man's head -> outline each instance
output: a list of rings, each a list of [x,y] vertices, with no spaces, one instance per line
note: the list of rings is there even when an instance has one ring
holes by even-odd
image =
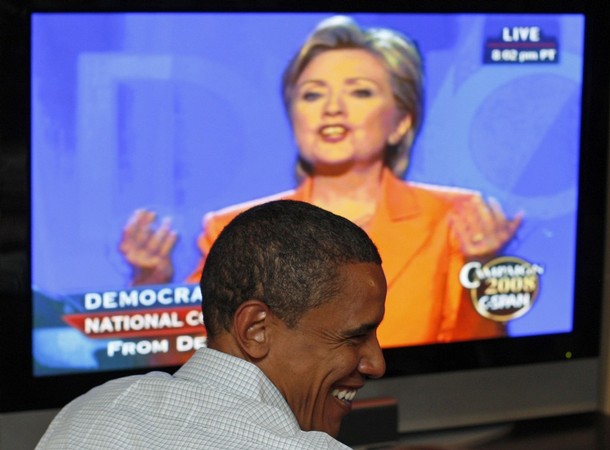
[[[306,203],[291,201],[276,201],[257,206],[237,216],[220,234],[207,258],[201,283],[204,300],[203,308],[209,346],[252,362],[258,366],[283,394],[303,430],[324,431],[334,436],[338,433],[341,420],[349,411],[354,392],[363,385],[365,378],[382,376],[385,366],[376,336],[376,329],[383,316],[386,284],[377,250],[364,231],[348,220]]]

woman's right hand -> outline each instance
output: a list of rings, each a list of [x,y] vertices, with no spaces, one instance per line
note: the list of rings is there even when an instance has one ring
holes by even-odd
[[[158,216],[153,211],[138,209],[132,215],[124,228],[119,246],[119,250],[133,270],[131,285],[160,284],[170,282],[173,277],[173,264],[171,260],[171,253],[178,236],[171,226],[171,218],[163,218],[160,225],[155,229],[155,222]]]
[[[451,219],[451,226],[459,240],[462,251],[467,258],[474,259],[482,259],[496,255],[512,240],[521,224],[524,216],[523,212],[519,212],[511,219],[507,218],[499,202],[491,197],[487,202],[479,194],[468,198],[455,204],[454,213]]]

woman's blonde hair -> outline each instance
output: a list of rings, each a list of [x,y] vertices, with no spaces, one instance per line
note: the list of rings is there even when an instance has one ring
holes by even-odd
[[[381,28],[373,28],[363,29],[351,18],[343,16],[334,16],[319,23],[285,69],[282,80],[282,92],[284,104],[289,117],[297,80],[308,64],[318,55],[327,51],[341,49],[361,49],[369,52],[378,58],[384,65],[389,73],[392,90],[398,109],[406,115],[410,115],[412,125],[401,141],[394,145],[387,144],[385,155],[385,163],[397,177],[402,177],[408,166],[410,151],[422,121],[423,97],[423,76],[421,55],[415,43],[403,35],[393,30]],[[297,172],[301,177],[311,171],[304,160],[299,158]]]

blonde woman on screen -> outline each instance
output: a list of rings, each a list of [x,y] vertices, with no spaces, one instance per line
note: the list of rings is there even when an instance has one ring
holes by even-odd
[[[478,315],[459,280],[459,271],[467,260],[487,258],[501,250],[514,235],[522,220],[521,214],[509,221],[496,201],[485,202],[478,192],[409,182],[402,179],[408,165],[410,151],[422,121],[423,78],[421,57],[415,43],[393,30],[379,28],[363,29],[349,17],[337,16],[320,22],[289,64],[283,76],[283,98],[298,148],[297,172],[301,181],[296,189],[206,214],[198,244],[203,256],[199,266],[186,281],[198,282],[207,252],[222,229],[237,214],[253,204],[279,198],[306,201],[350,219],[366,231],[379,248],[388,285],[385,317],[378,331],[380,343],[384,348],[497,337],[505,333],[504,326]],[[177,238],[168,221],[154,229],[155,213],[139,209],[124,230],[120,250],[133,268],[133,284],[169,282],[173,275],[171,252]]]

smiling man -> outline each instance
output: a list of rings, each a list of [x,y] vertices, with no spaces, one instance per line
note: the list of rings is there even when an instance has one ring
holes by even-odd
[[[386,367],[375,333],[384,315],[386,283],[377,249],[363,230],[348,220],[303,202],[281,200],[256,206],[239,215],[222,231],[207,257],[201,282],[204,319],[208,335],[208,347],[198,350],[188,362],[173,375],[157,372],[111,381],[74,400],[58,414],[39,444],[38,449],[168,448],[214,449],[347,449],[334,439],[357,391],[367,379],[381,377]]]

